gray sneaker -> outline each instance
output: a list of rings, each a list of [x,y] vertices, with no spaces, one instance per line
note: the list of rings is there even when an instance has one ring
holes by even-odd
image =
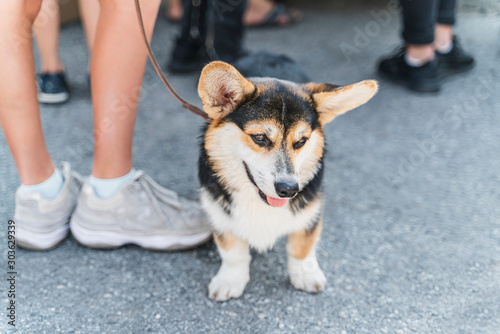
[[[18,245],[24,248],[34,250],[48,250],[54,248],[67,237],[69,230],[69,219],[75,207],[78,196],[81,186],[81,176],[75,172],[72,172],[70,166],[67,162],[63,162],[60,168],[65,180],[64,184],[59,194],[55,199],[49,200],[43,198],[41,194],[37,192],[24,192],[19,187],[16,193],[16,203],[14,219],[16,226],[16,241]]]
[[[210,240],[211,234],[205,214],[197,203],[181,198],[176,193],[160,186],[141,171],[137,171],[132,181],[126,184],[114,195],[108,199],[101,199],[97,197],[92,186],[85,182],[79,198],[77,206],[70,223],[73,236],[82,244],[94,248],[115,248],[128,244],[135,244],[147,249],[167,251],[192,248]]]

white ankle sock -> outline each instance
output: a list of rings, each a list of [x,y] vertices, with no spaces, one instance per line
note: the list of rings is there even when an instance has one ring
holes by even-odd
[[[48,200],[52,200],[56,198],[59,194],[65,181],[63,176],[61,172],[56,168],[51,176],[46,180],[38,184],[34,185],[21,185],[22,191],[27,192],[39,192],[44,198]]]
[[[453,48],[454,44],[452,40],[449,40],[447,43],[442,46],[437,48],[437,51],[441,54],[448,54]]]
[[[127,174],[121,177],[110,179],[105,179],[97,178],[91,175],[89,178],[89,182],[92,186],[97,196],[102,199],[106,199],[112,197],[123,185],[131,180],[137,171],[133,167],[132,170]]]
[[[417,58],[415,58],[411,56],[407,53],[405,53],[404,57],[406,64],[412,67],[420,67],[424,65],[426,63],[422,60]]]

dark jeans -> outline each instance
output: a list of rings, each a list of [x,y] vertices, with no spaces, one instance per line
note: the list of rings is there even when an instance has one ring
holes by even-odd
[[[206,36],[206,19],[207,1],[205,0],[198,1],[194,0],[182,0],[183,8],[183,15],[181,19],[181,30],[180,34],[181,38],[190,38],[201,42],[205,40]]]
[[[407,43],[420,45],[423,44],[431,44],[434,40],[434,31],[436,23],[451,25],[455,24],[455,12],[456,0],[400,0],[403,14],[403,38]]]
[[[206,44],[207,52],[211,60],[220,60],[231,63],[238,59],[243,54],[243,42],[245,27],[242,20],[247,4],[247,0],[212,0],[209,2],[207,35]]]
[[[180,38],[193,40],[195,45],[197,43],[204,45],[210,60],[220,60],[228,62],[233,62],[243,54],[243,40],[245,29],[242,19],[247,4],[247,0],[183,0],[183,9],[184,13],[181,22],[181,31]]]

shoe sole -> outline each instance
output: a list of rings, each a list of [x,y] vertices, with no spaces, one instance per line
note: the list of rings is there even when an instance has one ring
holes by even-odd
[[[52,94],[42,93],[43,92],[38,92],[38,101],[41,103],[53,104],[62,103],[68,101],[69,97],[69,93],[68,92],[64,92]]]
[[[390,81],[403,85],[409,89],[420,93],[435,93],[439,92],[440,88],[440,85],[420,85],[412,83],[404,78],[405,77],[399,77],[393,76],[379,69],[378,72],[381,77],[389,81]]]
[[[79,243],[90,248],[103,249],[115,249],[128,244],[134,244],[149,250],[160,251],[174,251],[191,249],[199,246],[209,241],[212,235],[210,231],[200,233],[186,236],[145,235],[141,236],[132,236],[113,231],[97,231],[88,229],[71,220],[71,233]]]
[[[411,83],[407,83],[407,87],[411,90],[421,93],[436,93],[440,91],[440,86],[431,84],[430,85],[426,85]]]
[[[457,68],[451,65],[447,65],[443,64],[439,66],[441,66],[440,75],[441,78],[446,78],[453,75],[462,73],[467,72],[474,68],[475,67],[475,63],[473,63],[468,65],[461,68]]]
[[[55,230],[48,233],[42,233],[30,231],[17,226],[17,233],[16,244],[23,248],[30,250],[37,251],[46,251],[51,250],[55,248],[66,239],[69,233],[69,225],[67,224],[60,227]]]

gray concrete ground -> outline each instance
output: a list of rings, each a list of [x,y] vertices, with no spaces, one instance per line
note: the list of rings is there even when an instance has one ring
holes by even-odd
[[[477,59],[477,67],[469,73],[448,79],[439,95],[419,95],[380,79],[381,90],[370,103],[337,119],[325,129],[328,147],[325,187],[326,197],[325,228],[317,255],[328,279],[328,288],[318,296],[296,291],[289,285],[283,239],[269,254],[256,254],[251,265],[251,281],[242,298],[220,304],[207,299],[207,285],[219,267],[219,257],[212,243],[190,252],[165,253],[146,251],[132,245],[108,252],[82,247],[71,237],[58,248],[46,253],[17,250],[17,332],[22,333],[211,333],[215,332],[288,333],[500,333],[500,133],[499,28],[498,1],[483,1],[481,6],[473,4],[468,11],[462,2],[457,31]],[[368,78],[377,78],[375,63],[379,57],[392,51],[399,42],[399,17],[393,15],[379,24],[372,12],[387,9],[383,1],[354,10],[307,10],[303,24],[284,29],[249,31],[247,42],[248,49],[286,53],[298,61],[316,81],[345,84]],[[160,84],[152,69],[148,68],[137,123],[134,148],[135,166],[148,172],[155,180],[190,198],[196,198],[198,184],[196,176],[197,136],[203,120],[184,111]],[[61,30],[62,54],[72,86],[72,101],[60,106],[42,106],[41,110],[48,147],[55,161],[68,160],[81,174],[90,174],[92,155],[92,115],[86,76],[87,56],[81,28],[75,24]],[[6,224],[14,210],[14,192],[19,183],[14,164],[2,134],[0,138],[0,202],[2,262],[6,261]],[[160,19],[155,33],[154,50],[164,60],[171,48],[175,27]],[[195,76],[169,76],[174,86],[190,101],[197,101]],[[2,265],[0,333],[10,332],[6,316],[7,299],[6,265]],[[341,50],[348,44],[358,49],[349,55]],[[362,42],[360,31],[369,36]]]

